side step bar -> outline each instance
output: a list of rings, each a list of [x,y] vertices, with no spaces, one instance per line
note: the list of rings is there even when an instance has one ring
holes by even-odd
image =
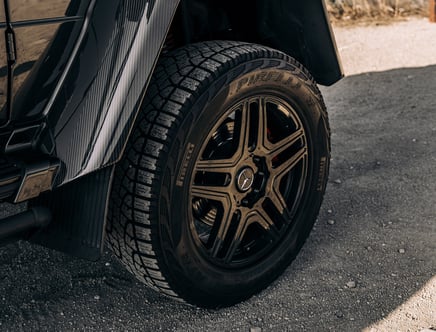
[[[36,207],[24,212],[4,219],[0,219],[0,240],[3,240],[18,236],[27,232],[33,230],[47,226],[51,221],[52,217],[51,213],[47,208],[41,207]]]

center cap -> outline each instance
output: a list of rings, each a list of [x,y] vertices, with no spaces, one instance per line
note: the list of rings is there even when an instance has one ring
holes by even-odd
[[[255,177],[255,173],[254,172],[250,167],[247,167],[242,169],[239,173],[237,177],[237,186],[238,190],[242,192],[246,192],[250,190],[251,189],[254,182]]]

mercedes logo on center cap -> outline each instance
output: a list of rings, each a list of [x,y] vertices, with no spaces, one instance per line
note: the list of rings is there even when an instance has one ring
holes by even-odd
[[[250,168],[248,167],[241,170],[237,178],[237,186],[240,191],[245,192],[246,192],[251,189],[252,185],[253,185],[255,176],[254,171]]]

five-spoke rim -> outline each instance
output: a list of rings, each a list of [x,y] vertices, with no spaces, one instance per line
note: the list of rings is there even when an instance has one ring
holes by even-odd
[[[309,152],[306,132],[295,108],[281,98],[270,95],[258,95],[241,101],[227,111],[219,120],[205,141],[195,165],[190,188],[191,216],[191,228],[196,244],[205,257],[212,263],[227,268],[237,268],[249,266],[266,257],[280,242],[292,223],[304,194],[309,164]]]

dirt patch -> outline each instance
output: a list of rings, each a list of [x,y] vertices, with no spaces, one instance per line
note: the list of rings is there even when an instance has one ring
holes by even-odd
[[[327,3],[327,8],[330,14],[336,19],[358,19],[364,17],[371,17],[375,18],[380,17],[391,18],[404,17],[416,15],[424,15],[428,14],[429,4],[428,0],[329,0]]]
[[[375,17],[362,17],[355,19],[348,18],[338,19],[331,18],[331,22],[334,27],[346,28],[363,27],[368,27],[372,26],[376,27],[381,26],[386,26],[404,22],[407,22],[411,20],[416,20],[423,19],[427,17],[426,15],[409,15],[411,16],[391,17],[381,17],[383,16]]]
[[[408,19],[412,17],[428,17],[429,13],[429,7],[428,0],[328,0],[327,7],[331,19],[334,25],[339,26],[348,26],[383,25],[390,24]]]

